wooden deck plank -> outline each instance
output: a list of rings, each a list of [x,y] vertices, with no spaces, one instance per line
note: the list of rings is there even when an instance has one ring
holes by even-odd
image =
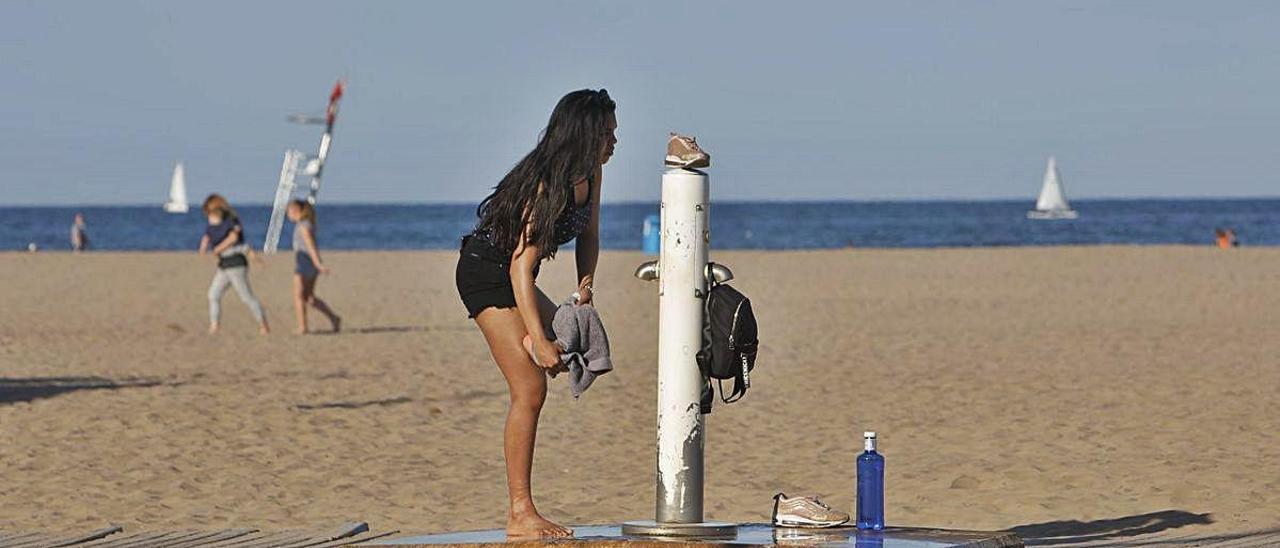
[[[37,539],[44,538],[44,534],[36,532],[29,532],[21,533],[15,532],[4,538],[0,538],[0,548],[7,548],[11,546],[15,546],[21,543],[26,543],[33,539]]]
[[[364,533],[351,537],[333,540],[320,544],[310,546],[306,548],[332,548],[344,546],[353,546],[365,542],[393,535],[399,533],[398,529],[389,531],[374,533],[372,532]]]
[[[359,536],[368,532],[369,528],[368,524],[364,522],[353,521],[344,523],[334,530],[328,533],[316,533],[306,540],[282,546],[278,548],[305,548],[329,543]]]
[[[123,532],[120,534],[87,542],[76,546],[76,548],[101,548],[109,546],[114,546],[122,542],[144,538],[153,534],[151,533],[142,532],[132,533]]]
[[[146,544],[146,548],[158,548],[166,546],[174,546],[193,539],[206,537],[213,532],[204,530],[181,530],[177,531],[173,531],[165,538],[155,540],[148,544]]]
[[[1244,536],[1240,538],[1228,540],[1212,546],[1275,546],[1280,545],[1280,533],[1272,532],[1262,532],[1257,534]]]
[[[140,538],[148,534],[140,532],[136,533],[121,532],[121,533],[107,537],[90,540],[73,545],[76,548],[100,548],[114,542],[124,539],[133,539]]]
[[[185,544],[181,544],[174,548],[226,548],[234,546],[241,546],[246,543],[253,542],[271,536],[272,532],[265,532],[257,530],[252,530],[246,534],[217,539],[211,539],[204,542],[196,542]]]
[[[203,546],[244,536],[255,532],[255,529],[233,529],[229,530],[213,530],[197,531],[195,535],[173,540],[173,541],[158,545],[154,548],[180,548],[194,546]]]
[[[22,533],[7,539],[0,539],[0,548],[18,548],[32,545],[34,543],[39,543],[50,539],[50,536],[42,533]]]
[[[6,548],[45,548],[58,544],[62,537],[56,535],[41,535],[24,540],[14,544],[1,544]]]
[[[327,535],[315,535],[307,538],[271,547],[274,548],[307,548],[329,542],[333,540]]]
[[[324,535],[311,538],[304,541],[279,546],[275,548],[312,548],[317,546],[321,546],[336,542],[341,542],[350,539],[355,538],[360,535],[343,537],[339,539],[335,539],[328,535]]]
[[[181,531],[160,531],[158,532],[144,532],[126,537],[104,539],[95,543],[83,545],[86,548],[136,548],[149,547],[156,543],[166,540],[170,540],[185,533]],[[82,548],[78,546],[75,548]]]
[[[206,538],[217,531],[199,530],[181,530],[171,532],[167,537],[148,540],[146,544],[123,547],[126,548],[159,548],[163,546],[180,546],[194,539]]]
[[[125,534],[120,526],[113,526],[81,534],[52,534],[37,532],[0,531],[0,548],[257,548],[326,548],[344,546],[392,535],[397,531],[371,533],[366,522],[347,522],[333,530],[325,532],[290,530],[265,532],[254,529],[145,531]]]
[[[307,538],[306,534],[296,531],[279,531],[275,532],[260,532],[240,538],[209,544],[200,544],[198,548],[246,548],[277,545],[281,543]]]
[[[183,530],[179,531],[150,531],[124,532],[118,535],[96,540],[74,546],[76,548],[119,548],[151,540],[160,535],[171,536],[177,534],[185,533],[190,530]]]
[[[123,531],[123,527],[118,525],[112,525],[80,535],[73,535],[67,536],[61,539],[57,543],[51,544],[45,548],[59,548],[81,544],[105,538],[109,536]]]
[[[180,530],[178,531],[169,531],[162,535],[157,535],[150,538],[144,538],[136,540],[124,545],[116,546],[112,546],[109,548],[153,548],[163,545],[181,545],[186,539],[190,539],[207,533],[206,531],[196,530]]]
[[[308,533],[305,531],[294,531],[290,534],[281,534],[275,538],[263,540],[261,543],[246,545],[246,547],[236,547],[239,548],[271,548],[288,547],[286,545],[311,543],[315,541],[318,535],[322,539],[324,534]]]

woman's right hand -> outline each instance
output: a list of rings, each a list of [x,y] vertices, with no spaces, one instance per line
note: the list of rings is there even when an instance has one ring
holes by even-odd
[[[534,354],[535,362],[538,366],[551,371],[558,371],[562,365],[560,357],[561,350],[556,343],[543,337],[539,337],[534,344]]]

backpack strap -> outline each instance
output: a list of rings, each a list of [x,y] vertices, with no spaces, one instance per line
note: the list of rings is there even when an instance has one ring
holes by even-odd
[[[722,379],[717,381],[719,382],[721,398],[724,403],[732,403],[741,399],[746,393],[746,386],[741,377],[739,376],[734,379],[733,391],[726,397]]]
[[[703,379],[709,387],[712,338],[711,328],[709,320],[710,309],[709,304],[709,294],[704,300],[703,322],[701,328],[701,343],[699,348],[695,355],[695,360],[698,366]]]
[[[714,397],[714,389],[711,382],[710,369],[712,338],[710,320],[710,290],[716,286],[714,280],[708,279],[708,290],[703,296],[703,319],[701,333],[701,345],[695,356],[703,381],[703,386],[700,401],[700,414],[710,414]]]
[[[744,356],[742,366],[735,374],[733,390],[727,397],[723,387],[723,380],[719,381],[720,385],[721,398],[724,403],[732,403],[737,401],[743,397],[750,386],[749,374],[747,370]]]

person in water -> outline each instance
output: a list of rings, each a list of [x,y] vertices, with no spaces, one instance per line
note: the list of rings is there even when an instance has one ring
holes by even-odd
[[[1215,228],[1216,243],[1219,248],[1228,249],[1239,245],[1238,240],[1233,230],[1231,229]]]
[[[476,209],[479,219],[472,233],[463,239],[456,271],[456,283],[461,300],[483,334],[494,359],[509,386],[510,402],[504,433],[504,448],[509,496],[508,534],[517,537],[568,537],[572,531],[543,517],[534,506],[530,480],[537,426],[547,389],[547,375],[566,370],[559,357],[560,350],[547,335],[555,305],[534,285],[542,261],[554,257],[558,247],[576,239],[575,256],[580,304],[590,303],[599,252],[599,211],[603,168],[614,152],[617,125],[614,102],[603,89],[573,91],[560,99],[535,147],[510,171]],[[532,352],[527,352],[521,341],[529,334]]]
[[[82,213],[77,212],[74,216],[73,224],[70,230],[70,242],[73,252],[79,252],[89,250],[89,238],[87,232],[87,225]]]
[[[307,316],[307,304],[313,307],[328,318],[335,333],[341,330],[341,318],[334,313],[327,303],[315,295],[315,287],[320,274],[328,274],[331,270],[321,261],[316,236],[316,212],[313,204],[303,200],[292,200],[287,209],[288,218],[295,224],[292,240],[292,247],[295,253],[295,272],[293,278],[293,290],[294,304],[297,321],[296,335],[308,333]]]
[[[217,269],[208,292],[210,324],[209,333],[216,334],[220,331],[220,301],[228,286],[232,286],[258,322],[260,334],[269,334],[269,328],[262,305],[253,293],[248,280],[249,258],[252,254],[252,248],[246,244],[243,228],[234,210],[226,199],[218,194],[210,194],[203,203],[202,209],[207,218],[208,225],[199,245],[199,252],[202,257],[209,251],[217,258]]]

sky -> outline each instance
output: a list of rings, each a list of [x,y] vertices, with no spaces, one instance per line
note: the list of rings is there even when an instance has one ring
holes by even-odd
[[[575,89],[605,87],[618,104],[619,145],[605,172],[605,202],[657,201],[667,131],[691,132],[711,154],[714,200],[1035,199],[1048,155],[1056,155],[1069,197],[1276,196],[1280,73],[1280,2],[1198,1],[767,2],[761,1],[177,2],[0,1],[0,205],[158,204],[164,200],[174,162],[183,161],[192,202],[215,190],[237,203],[270,203],[287,147],[315,153],[321,130],[285,121],[289,113],[320,113],[336,78],[348,79],[320,201],[476,203],[533,145],[558,97]]]

